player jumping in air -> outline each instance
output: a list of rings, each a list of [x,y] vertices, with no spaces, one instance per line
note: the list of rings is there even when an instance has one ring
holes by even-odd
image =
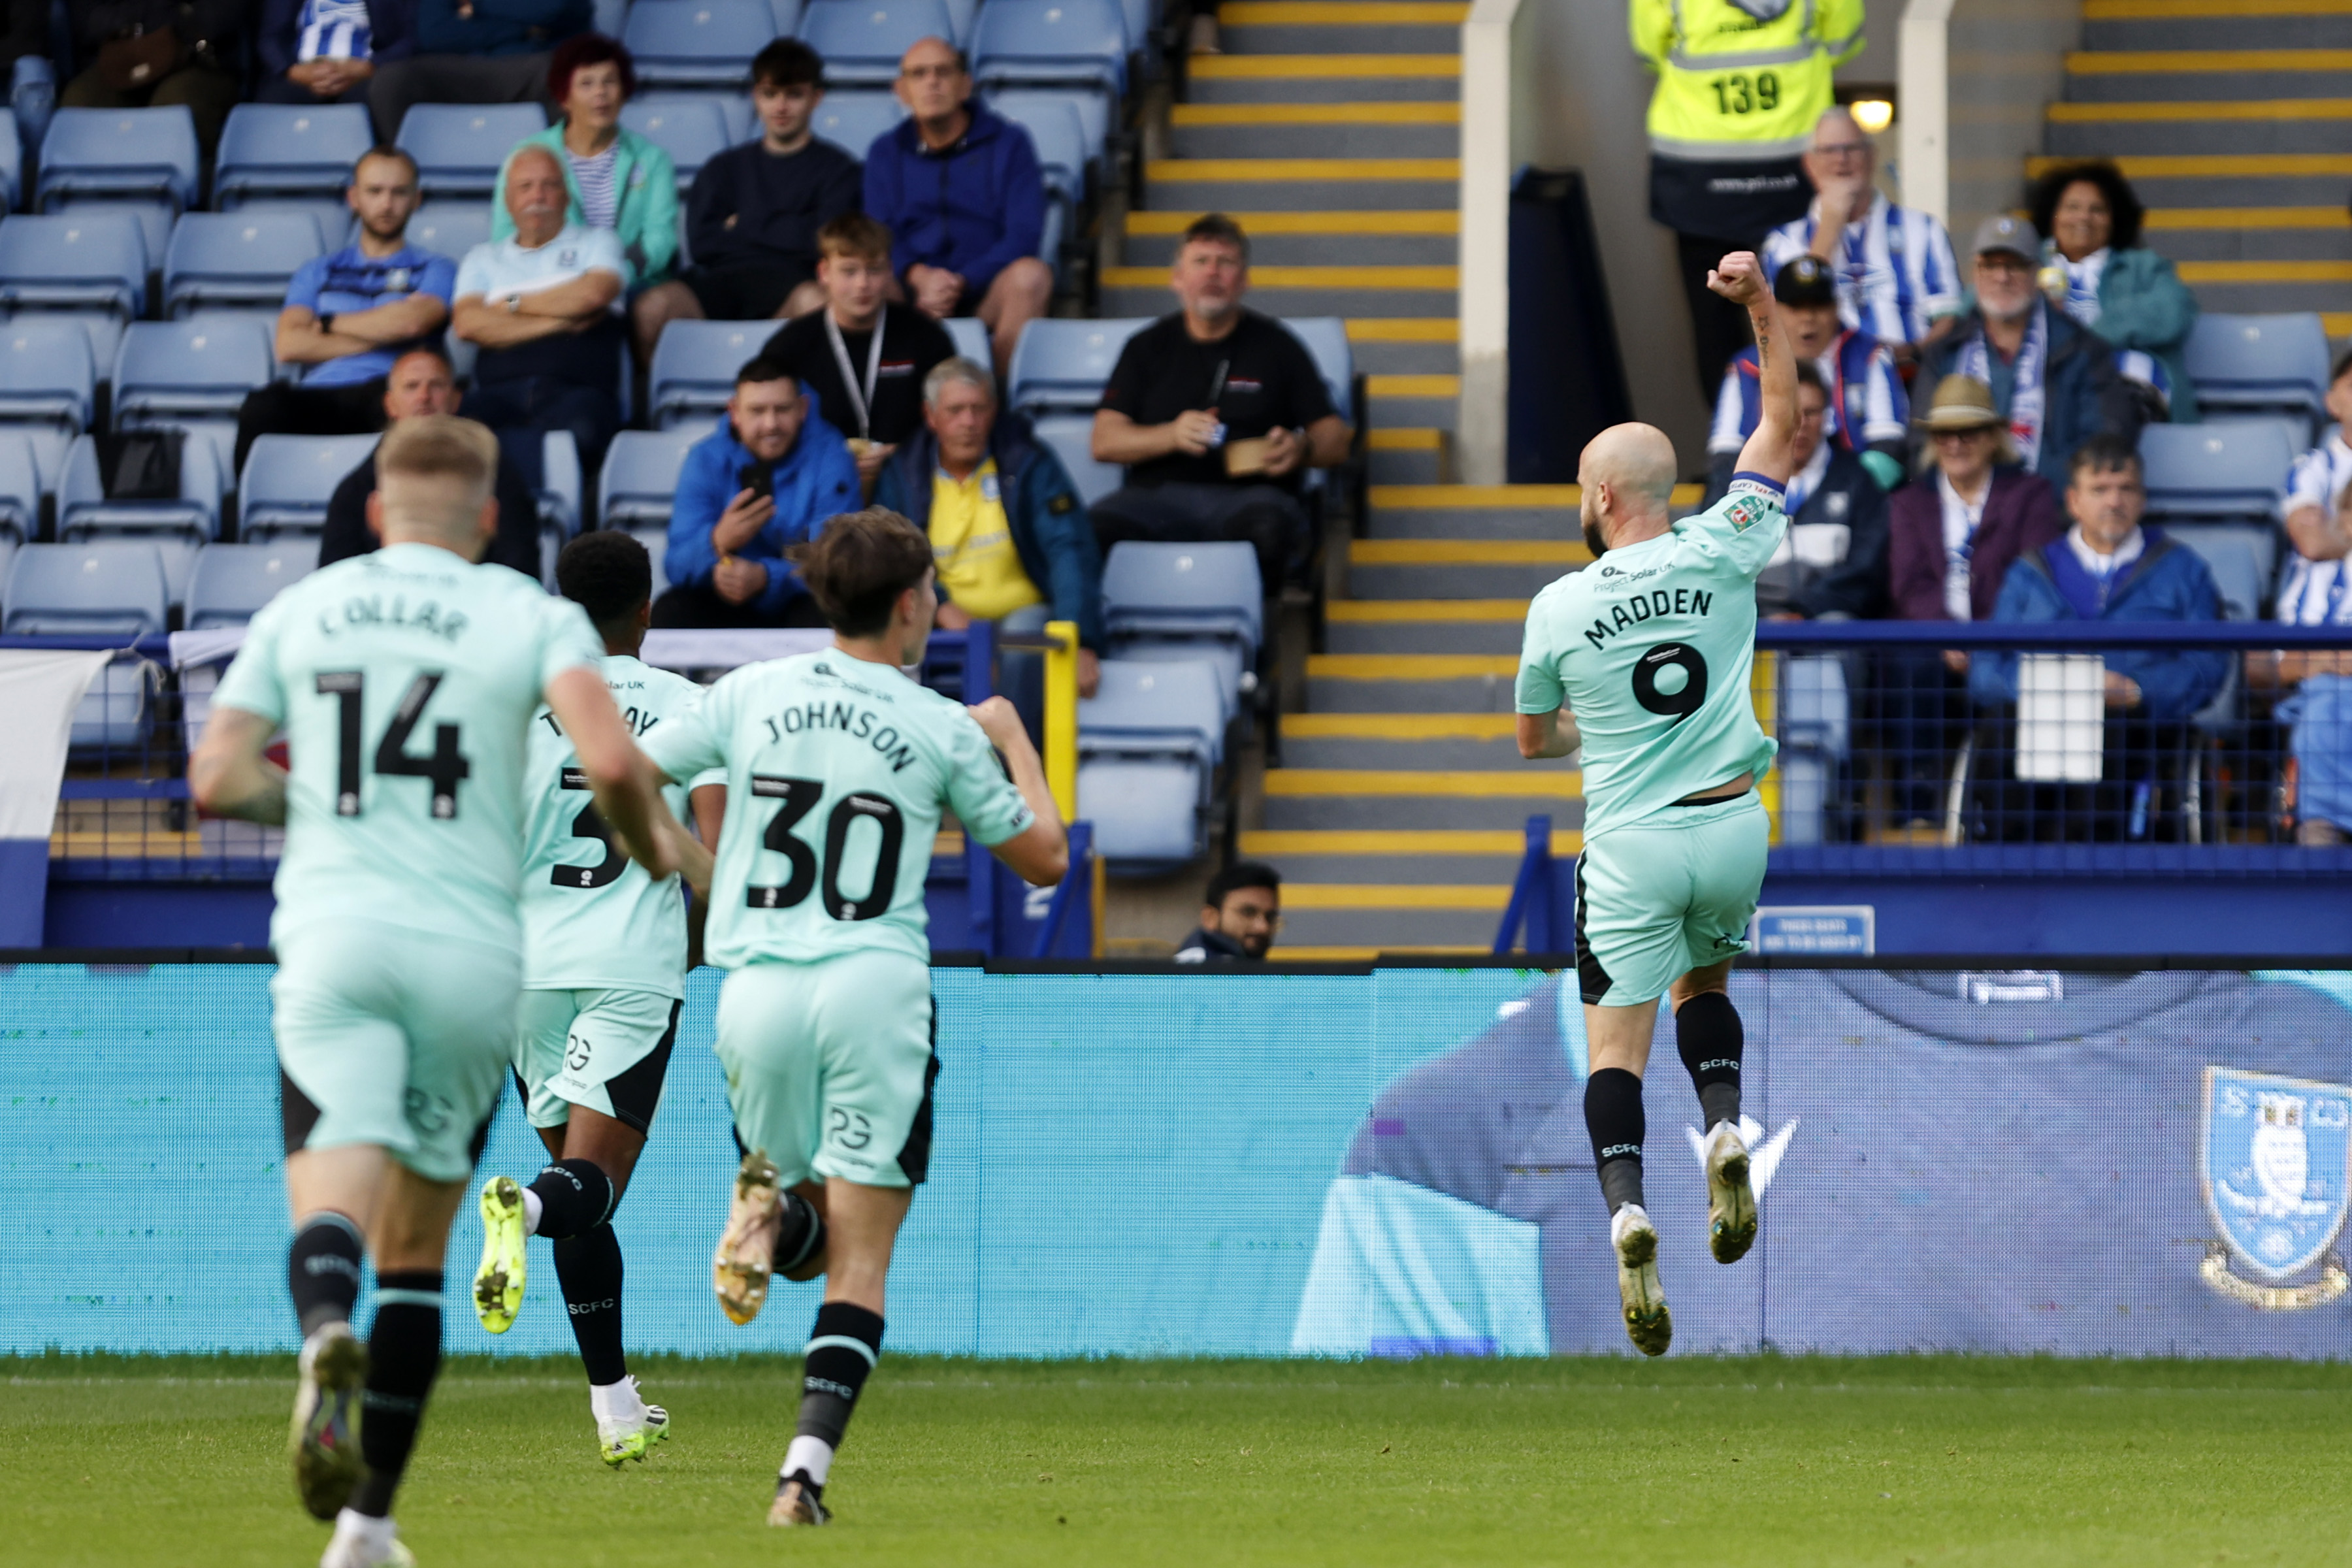
[[[1748,1151],[1739,1133],[1742,1027],[1726,990],[1732,960],[1743,950],[1766,867],[1769,820],[1754,788],[1777,749],[1757,723],[1748,694],[1756,619],[1753,584],[1787,531],[1782,502],[1797,414],[1795,361],[1782,342],[1757,258],[1746,252],[1725,256],[1708,286],[1750,312],[1759,355],[1762,411],[1727,495],[1714,509],[1677,522],[1668,517],[1676,457],[1665,434],[1645,424],[1619,425],[1598,435],[1580,456],[1582,531],[1596,562],[1547,586],[1531,604],[1516,689],[1519,752],[1531,760],[1583,752],[1584,847],[1577,865],[1576,952],[1590,1058],[1584,1109],[1612,1226],[1626,1331],[1636,1348],[1655,1356],[1669,1348],[1672,1323],[1656,1269],[1657,1234],[1643,1203],[1643,1084],[1660,994],[1671,993],[1678,1048],[1701,1101],[1712,1254],[1726,1265],[1746,1255],[1758,1228]]]
[[[578,755],[552,712],[543,708],[532,723],[526,795],[530,803],[522,885],[523,991],[512,1056],[528,1117],[554,1161],[527,1185],[500,1174],[481,1190],[486,1245],[473,1288],[478,1316],[493,1334],[511,1327],[524,1296],[528,1236],[550,1238],[558,1278],[588,1379],[601,1455],[610,1466],[638,1459],[668,1434],[667,1413],[645,1402],[625,1365],[620,1303],[625,1266],[611,1219],[644,1148],[675,1040],[688,962],[687,910],[677,877],[656,881],[618,849],[593,803]],[[645,547],[625,532],[595,531],[571,542],[557,561],[558,590],[584,609],[604,643],[603,675],[631,733],[640,740],[699,703],[702,687],[638,659],[650,613],[651,567]],[[675,785],[664,793],[670,811],[683,814],[686,791]]]
[[[321,570],[285,590],[256,616],[214,700],[212,719],[190,765],[191,794],[209,812],[287,826],[271,937],[279,965],[272,987],[294,1235],[289,1280],[304,1337],[291,1445],[299,1494],[313,1514],[336,1523],[321,1568],[414,1563],[389,1515],[440,1360],[443,1263],[450,1226],[499,1096],[509,1052],[523,958],[519,900],[528,726],[544,700],[571,738],[601,814],[659,878],[673,870],[679,836],[605,686],[600,644],[581,609],[506,568],[473,564],[495,533],[495,440],[482,426],[443,416],[401,421],[383,440],[369,513],[385,548]],[[366,1254],[377,1268],[376,1311],[364,1347],[349,1328]],[[291,773],[265,759],[264,749],[282,727],[290,744]]]
[[[736,1323],[749,1323],[765,1300],[772,1272],[827,1280],[806,1352],[803,1397],[768,1520],[772,1525],[823,1524],[829,1468],[883,1341],[886,1278],[896,1235],[928,1165],[937,1063],[923,890],[943,807],[1027,882],[1050,886],[1067,869],[1065,829],[1015,709],[998,697],[968,710],[921,687],[900,671],[920,661],[938,607],[929,541],[902,516],[877,509],[834,517],[793,558],[836,638],[828,650],[740,668],[713,685],[699,709],[644,736],[650,757],[674,781],[724,768],[729,803],[718,845],[707,936],[709,960],[730,970],[719,1006],[716,1043],[744,1153],[713,1272],[721,1306]]]

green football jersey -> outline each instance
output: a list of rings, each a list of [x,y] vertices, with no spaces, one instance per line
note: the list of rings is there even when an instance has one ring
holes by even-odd
[[[1549,584],[1531,603],[1517,682],[1517,710],[1532,715],[1567,707],[1581,733],[1585,838],[1647,819],[1688,795],[1767,768],[1778,747],[1756,721],[1749,690],[1756,619],[1754,584],[1787,531],[1780,485],[1743,473],[1714,508],[1674,523],[1669,533],[1609,552],[1598,562]]]
[[[1024,831],[1034,819],[977,723],[961,705],[924,688],[892,667],[862,661],[835,648],[742,667],[710,687],[699,709],[646,735],[646,753],[676,781],[723,767],[729,794],[705,938],[710,962],[732,969],[761,961],[812,962],[844,953],[887,948],[929,962],[925,886],[943,806],[951,809],[967,835],[992,847]]]
[[[521,896],[524,928],[523,984],[530,988],[646,990],[672,997],[683,996],[687,940],[685,899],[676,875],[656,882],[613,844],[572,744],[544,705],[532,721],[528,773],[529,813]],[[625,656],[607,655],[603,670],[621,715],[638,742],[699,705],[705,689],[686,678]],[[674,815],[687,819],[688,785],[677,784],[663,791]]]
[[[580,606],[548,595],[539,584],[505,567],[472,564],[436,546],[408,542],[333,564],[289,585],[257,614],[212,700],[279,723],[290,755],[285,846],[275,882],[274,939],[322,919],[354,918],[521,950],[519,908],[528,731],[547,683],[572,667],[599,668],[604,649]]]

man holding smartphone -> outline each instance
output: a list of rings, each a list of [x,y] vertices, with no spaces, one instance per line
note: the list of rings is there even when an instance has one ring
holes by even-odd
[[[714,628],[819,626],[824,624],[797,574],[784,557],[788,545],[813,538],[825,519],[859,507],[857,468],[841,434],[825,419],[810,417],[810,404],[796,378],[763,355],[741,366],[724,421],[686,454],[675,495],[664,564],[670,586],[653,607],[653,625],[658,627]]]

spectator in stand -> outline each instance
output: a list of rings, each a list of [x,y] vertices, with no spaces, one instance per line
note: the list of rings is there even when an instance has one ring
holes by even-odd
[[[981,619],[1013,632],[1040,633],[1050,621],[1069,620],[1078,627],[1077,683],[1080,697],[1092,697],[1097,689],[1103,633],[1099,557],[1086,508],[1065,468],[1019,414],[999,412],[992,372],[971,360],[951,356],[929,372],[922,385],[922,426],[881,471],[874,503],[904,515],[928,533],[937,563],[938,627],[958,631]],[[1044,658],[1037,653],[1009,652],[1003,657],[1003,689],[1033,731],[1043,731]]]
[[[253,95],[257,101],[280,104],[367,103],[370,84],[377,67],[407,58],[414,46],[415,0],[264,0],[256,47],[264,78]]]
[[[382,427],[386,376],[404,349],[437,340],[448,319],[457,268],[450,259],[407,244],[404,231],[418,205],[418,172],[408,153],[384,146],[363,154],[352,169],[345,200],[360,224],[357,240],[296,270],[276,328],[274,353],[278,362],[310,367],[299,384],[274,381],[248,395],[239,411],[235,462],[239,472],[254,437],[263,434],[333,435],[369,433]]]
[[[1888,351],[1868,333],[1843,326],[1829,264],[1802,254],[1779,268],[1773,289],[1789,345],[1801,364],[1811,363],[1830,392],[1825,433],[1838,448],[1855,456],[1885,491],[1903,483],[1908,444],[1909,401]],[[1740,351],[1726,372],[1708,442],[1710,496],[1719,497],[1727,490],[1740,450],[1759,422],[1760,400],[1757,354],[1753,346]]]
[[[2065,504],[2073,525],[2062,539],[2020,555],[2005,577],[1992,619],[2002,624],[2205,622],[2221,619],[2219,591],[2200,556],[2140,522],[2147,500],[2139,458],[2132,442],[2113,436],[2094,436],[2074,452]],[[2151,793],[2161,782],[2165,761],[2184,749],[2189,719],[2221,690],[2230,662],[2221,649],[2104,648],[2105,758],[2096,786],[2063,786],[2077,797],[2054,816],[2042,805],[2043,791],[2010,793],[2018,807],[1998,814],[1997,826],[2011,834],[2138,839],[2152,835]],[[1983,707],[2014,704],[2019,695],[2018,654],[1988,650],[1969,661],[1970,695]]]
[[[2060,167],[2037,184],[2032,203],[2032,223],[2049,237],[2043,247],[2042,281],[2050,300],[2119,352],[2118,371],[2153,385],[2165,399],[2172,423],[2197,422],[2198,408],[2183,355],[2186,340],[2199,315],[2199,305],[2169,261],[2140,243],[2145,209],[2116,165],[2099,160]],[[2155,374],[2132,363],[2135,355],[2155,361]]]
[[[2302,649],[2288,651],[2252,651],[2245,658],[2249,686],[2292,695],[2273,710],[2291,728],[2290,749],[2295,770],[2290,798],[2297,843],[2315,847],[2352,842],[2352,650]],[[2338,423],[2323,444],[2298,459],[2289,478],[2285,522],[2294,551],[2277,596],[2275,618],[2287,626],[2352,626],[2352,508],[2347,508],[2347,489],[2352,489],[2352,447],[2344,440],[2343,423],[2352,419],[2352,353],[2335,363],[2326,407]]]
[[[456,336],[478,345],[469,416],[489,426],[536,489],[542,476],[540,434],[560,427],[572,432],[584,470],[593,471],[621,422],[619,393],[625,332],[619,314],[627,265],[615,232],[567,222],[568,185],[558,153],[538,143],[526,143],[509,158],[504,174],[504,204],[515,226],[511,237],[474,247],[458,269],[453,317]]]
[[[568,199],[565,222],[571,226],[614,232],[620,244],[639,364],[648,364],[674,298],[692,299],[672,275],[678,247],[678,209],[675,164],[662,147],[620,123],[621,110],[637,86],[633,62],[625,47],[593,32],[573,37],[553,51],[546,85],[561,113],[557,121],[520,146],[545,146],[563,161]],[[516,227],[502,198],[493,201],[492,241],[510,238]]]
[[[203,163],[209,167],[227,115],[242,95],[240,75],[247,15],[247,0],[88,0],[64,7],[71,22],[76,58],[85,68],[61,87],[58,107],[109,109],[187,106],[192,112]]]
[[[802,387],[782,367],[758,356],[740,367],[724,420],[686,455],[674,497],[664,566],[670,586],[654,606],[653,626],[663,627],[818,626],[825,623],[784,552],[793,544],[814,538],[825,520],[860,506],[856,469],[842,437],[824,419],[811,420]]]
[[[2017,466],[2017,453],[1985,383],[1954,374],[1937,385],[1922,426],[1927,436],[1929,471],[1889,497],[1888,589],[1894,619],[1983,621],[1991,619],[2006,575],[2016,558],[2058,540],[2066,529],[2056,496],[2046,481]],[[1967,651],[1902,648],[1880,656],[1878,678],[1887,750],[1893,761],[1895,819],[1926,826],[1940,815],[1951,751],[1966,716]]]
[[[1956,373],[1986,383],[2024,465],[2055,485],[2067,480],[2074,450],[2094,435],[2111,435],[2130,445],[2144,421],[2139,394],[2116,374],[2108,346],[2043,300],[2034,284],[2041,244],[2036,230],[2012,216],[1986,218],[1976,232],[1972,251],[1976,304],[1948,334],[1929,347],[1922,369],[1931,385]]]
[[[1282,323],[1244,308],[1249,257],[1248,238],[1229,216],[1210,213],[1186,228],[1173,265],[1171,285],[1181,308],[1133,336],[1123,348],[1095,416],[1090,446],[1096,461],[1128,465],[1124,484],[1093,509],[1097,536],[1105,553],[1119,541],[1249,541],[1257,550],[1265,590],[1275,594],[1307,557],[1309,524],[1297,490],[1306,469],[1344,461],[1352,437],[1307,350]]]
[[[408,109],[419,102],[478,104],[535,101],[552,109],[547,80],[555,47],[593,26],[592,0],[416,0],[416,21],[411,55],[377,71],[369,86],[369,101],[379,141],[394,142]]]
[[[1052,269],[1037,257],[1043,231],[1045,195],[1036,153],[1025,130],[971,100],[972,82],[963,52],[940,38],[921,38],[904,54],[895,90],[910,117],[875,141],[866,155],[864,208],[894,236],[893,264],[907,298],[933,320],[976,314],[991,332],[996,372],[1005,374],[1023,327],[1045,312],[1055,286]]]
[[[956,353],[953,341],[938,322],[909,305],[890,306],[890,232],[872,217],[854,212],[834,219],[820,231],[817,278],[828,303],[776,331],[761,351],[761,356],[782,366],[816,395],[820,413],[846,437],[867,494],[891,453],[925,425],[926,376]]]
[[[1860,458],[1826,437],[1830,389],[1815,364],[1798,359],[1799,422],[1790,450],[1791,471],[1782,506],[1790,523],[1782,542],[1755,583],[1758,614],[1777,619],[1875,617],[1883,613],[1886,597],[1886,501],[1879,481]],[[1711,507],[1727,489],[1728,475],[1720,485],[1711,485],[1706,504]]]
[[[1764,264],[1776,278],[1788,263],[1808,254],[1828,266],[1835,283],[1837,309],[1846,327],[1864,331],[1886,346],[1897,361],[1909,365],[1936,331],[1936,322],[1959,310],[1961,286],[1949,237],[1935,216],[1895,205],[1874,188],[1875,146],[1843,106],[1827,110],[1816,122],[1802,168],[1816,194],[1806,215],[1775,228],[1765,242]]]
[[[688,232],[695,264],[683,279],[690,297],[667,302],[673,316],[737,321],[800,318],[824,304],[824,291],[818,280],[821,230],[833,220],[860,210],[863,175],[857,158],[813,134],[812,119],[824,94],[822,62],[814,51],[797,39],[781,38],[764,47],[752,60],[752,100],[763,129],[760,139],[715,156],[697,174],[688,201]]]
[[[1227,964],[1265,961],[1280,925],[1280,874],[1264,863],[1242,861],[1227,867],[1212,878],[1204,892],[1200,924],[1179,942],[1172,961],[1189,964]]]
[[[430,415],[456,415],[462,401],[449,361],[436,345],[413,347],[400,353],[382,388],[382,410],[388,422]],[[495,472],[493,493],[499,507],[496,532],[484,560],[537,577],[540,574],[539,522],[532,491],[502,452]],[[331,499],[321,532],[320,565],[375,551],[380,542],[366,516],[366,500],[378,488],[374,451],[338,485]]]

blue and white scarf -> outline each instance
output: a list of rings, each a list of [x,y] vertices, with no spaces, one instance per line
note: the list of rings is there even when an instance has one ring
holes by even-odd
[[[297,60],[306,62],[322,58],[364,59],[371,58],[371,20],[365,0],[305,0],[299,16]]]
[[[2013,369],[2013,384],[2008,416],[2010,430],[2024,468],[2036,469],[2046,410],[2045,363],[2047,356],[2048,332],[2046,305],[2035,302]],[[1989,342],[1981,330],[1962,347],[1953,370],[1993,385]]]

